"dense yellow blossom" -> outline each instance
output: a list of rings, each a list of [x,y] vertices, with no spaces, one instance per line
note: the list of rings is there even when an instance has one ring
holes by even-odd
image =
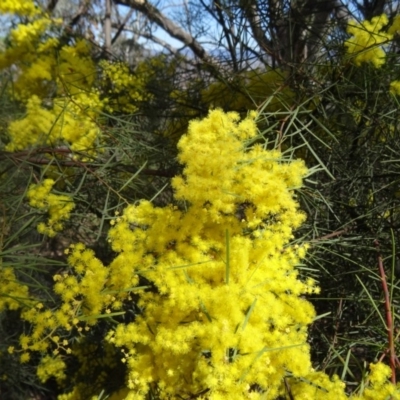
[[[47,30],[52,23],[51,19],[47,17],[42,17],[37,19],[30,23],[24,24],[20,24],[10,32],[10,39],[13,43],[13,47],[17,48],[31,45]]]
[[[29,291],[27,286],[20,283],[17,279],[14,272],[13,268],[8,267],[3,269],[0,262],[0,312],[8,309],[12,310],[16,310],[30,303],[29,300]]]
[[[393,20],[392,25],[389,27],[388,32],[390,34],[394,35],[399,33],[400,29],[400,15],[396,15]]]
[[[347,31],[353,36],[344,43],[347,48],[347,52],[352,55],[355,63],[358,66],[364,63],[372,63],[376,68],[380,68],[386,61],[386,54],[382,46],[392,40],[394,36],[400,31],[400,15],[395,16],[392,25],[388,28],[386,32],[382,30],[389,22],[386,14],[381,14],[383,15],[372,18],[371,21],[364,21],[360,23],[352,20],[348,25]],[[390,83],[389,91],[394,95],[400,95],[400,81],[396,80]]]
[[[201,393],[203,399],[275,399],[286,394],[285,380],[297,399],[345,399],[344,384],[337,378],[312,370],[306,329],[316,316],[313,307],[302,295],[319,291],[313,279],[300,280],[295,266],[306,256],[307,245],[292,245],[293,232],[305,219],[295,199],[295,189],[301,186],[308,169],[300,160],[287,160],[277,151],[270,151],[257,144],[250,145],[258,135],[254,112],[241,121],[237,114],[213,110],[204,120],[191,122],[188,132],[179,143],[179,161],[184,165],[183,174],[173,179],[176,204],[160,208],[147,201],[128,206],[109,231],[109,241],[117,255],[109,266],[104,266],[91,250],[81,243],[71,246],[68,251],[69,270],[54,276],[54,292],[62,300],[59,307],[51,309],[38,302],[22,310],[21,318],[31,324],[30,332],[20,336],[20,362],[28,362],[32,352],[53,352],[52,356],[45,356],[36,371],[42,382],[53,376],[61,383],[66,373],[65,355],[76,357],[79,366],[75,377],[76,385],[71,392],[59,396],[59,400],[77,400],[93,398],[103,390],[117,361],[124,365],[126,387],[113,397],[138,400],[145,399],[149,392],[155,390],[160,399],[187,397]],[[90,356],[98,350],[87,344],[84,333],[104,317],[116,315],[132,301],[140,311],[133,322],[115,322],[101,346],[105,351],[97,357]],[[49,215],[67,216],[59,201],[72,205],[69,197],[51,194],[54,180],[47,179],[41,184],[31,186],[27,194],[32,206],[49,211]],[[395,386],[388,382],[390,370],[381,364],[371,367],[370,383],[358,398],[366,400],[397,396]],[[71,347],[67,338],[77,332],[83,336]],[[102,371],[88,385],[83,382],[94,370]],[[147,289],[138,290],[139,275],[148,282]],[[131,293],[136,292],[137,298],[133,301]]]
[[[366,388],[363,394],[363,398],[366,400],[387,400],[385,399],[400,400],[400,393],[399,388],[397,388],[388,381],[392,373],[390,367],[381,363],[370,364],[370,367],[369,384]]]
[[[11,123],[8,128],[9,142],[5,149],[9,151],[18,151],[34,146],[50,146],[67,145],[74,154],[75,158],[84,158],[83,153],[93,155],[100,151],[101,137],[100,123],[103,111],[114,112],[136,112],[137,103],[149,97],[145,91],[147,75],[142,69],[139,73],[132,73],[124,63],[114,64],[105,61],[97,66],[92,57],[92,48],[88,41],[79,39],[64,45],[51,33],[61,29],[62,21],[51,18],[46,14],[36,15],[30,14],[31,19],[15,26],[9,34],[7,47],[0,54],[0,71],[9,68],[13,71],[12,97],[26,106],[26,116]],[[13,8],[6,8],[12,13]]]
[[[52,146],[63,145],[68,145],[72,151],[77,152],[85,151],[89,153],[94,152],[101,134],[95,119],[105,104],[100,98],[99,92],[92,88],[95,81],[96,70],[95,65],[90,56],[90,48],[84,40],[78,40],[75,45],[65,45],[57,52],[58,41],[52,37],[34,53],[27,51],[27,55],[17,57],[20,73],[13,84],[14,96],[26,103],[26,115],[23,119],[13,121],[9,126],[8,130],[10,141],[6,148],[9,151],[21,150],[31,146],[48,145]],[[25,46],[20,45],[9,49],[3,54],[4,59],[10,60],[10,53]],[[57,95],[49,104],[48,96]]]
[[[50,236],[50,237],[55,236],[58,231],[62,230],[64,221],[68,220],[70,218],[70,214],[74,207],[74,203],[70,196],[64,195],[57,195],[51,192],[52,188],[55,183],[55,181],[51,179],[46,179],[40,184],[31,185],[27,193],[27,196],[29,200],[29,204],[33,207],[48,213],[49,217],[47,223],[40,223],[37,228],[40,233]]]
[[[105,105],[105,109],[110,112],[114,112],[116,110],[123,111],[127,113],[135,113],[138,109],[138,103],[150,97],[143,89],[146,83],[145,80],[146,75],[144,72],[133,74],[129,69],[127,64],[123,63],[114,63],[104,60],[99,64],[102,69],[102,81],[105,88],[107,88],[107,104]]]
[[[315,317],[311,304],[301,298],[300,294],[316,291],[315,281],[301,282],[294,267],[299,260],[297,249],[288,246],[294,230],[305,219],[293,198],[293,190],[300,185],[307,170],[301,161],[285,162],[279,152],[267,151],[260,146],[246,147],[246,143],[257,135],[254,113],[240,122],[238,114],[214,110],[204,120],[191,122],[188,133],[179,142],[179,160],[185,167],[182,176],[173,179],[176,200],[187,203],[185,209],[174,207],[157,208],[147,201],[128,207],[109,233],[111,244],[119,254],[110,265],[111,269],[124,266],[132,274],[141,274],[154,284],[158,290],[140,294],[139,306],[146,311],[133,323],[119,326],[109,334],[109,341],[128,350],[128,386],[135,395],[127,398],[144,398],[152,382],[157,382],[163,396],[188,396],[206,389],[210,391],[209,398],[244,398],[249,392],[250,385],[258,384],[266,399],[273,399],[282,393],[282,379],[287,369],[297,376],[306,375],[311,368],[306,327]]]
[[[22,16],[31,16],[36,14],[39,12],[39,8],[37,8],[32,0],[2,0],[0,3],[0,13],[5,13],[16,14]]]
[[[388,19],[386,15],[382,14],[383,15],[372,18],[371,21],[365,21],[361,22],[351,21],[348,26],[347,32],[353,36],[345,42],[345,45],[349,54],[354,55],[354,61],[356,65],[360,65],[363,63],[372,63],[377,69],[385,63],[385,53],[381,46],[392,39],[393,35],[382,30],[388,23]]]
[[[19,340],[21,349],[32,352],[43,352],[56,345],[55,355],[61,352],[69,354],[74,353],[66,339],[61,339],[59,334],[68,335],[74,330],[80,332],[97,323],[100,315],[115,304],[116,298],[106,292],[109,271],[95,256],[93,251],[78,243],[72,247],[68,259],[75,272],[54,275],[54,291],[61,301],[58,308],[54,310],[45,307],[42,303],[38,303],[33,307],[26,307],[21,314],[22,319],[31,323],[31,330],[29,335],[22,335]],[[44,380],[54,374],[54,370],[48,371],[47,365],[61,365],[61,360],[56,359],[52,362],[50,358],[45,358],[38,372],[40,379]],[[50,185],[45,179],[43,186]],[[137,285],[137,280],[132,283]],[[60,379],[64,376],[59,374]]]
[[[64,361],[58,356],[57,357],[45,356],[41,361],[37,369],[37,374],[41,382],[46,382],[49,378],[54,377],[59,382],[66,378],[65,372],[64,372],[66,365]]]
[[[393,80],[390,84],[390,92],[394,95],[400,95],[400,81],[398,80],[394,81]]]
[[[128,286],[130,279],[139,273],[155,286],[152,290],[140,292],[138,305],[144,312],[131,323],[118,324],[108,335],[108,342],[124,349],[124,361],[128,369],[126,390],[115,394],[115,398],[145,399],[148,392],[157,387],[159,398],[187,397],[203,392],[202,399],[274,399],[285,394],[284,381],[286,377],[296,399],[346,399],[345,384],[336,377],[330,378],[322,372],[314,372],[311,367],[309,347],[307,343],[307,327],[315,315],[311,305],[301,294],[319,292],[315,282],[311,278],[302,283],[294,266],[306,255],[307,246],[290,246],[293,230],[305,220],[294,199],[294,189],[300,186],[307,170],[301,161],[285,161],[279,152],[266,150],[258,145],[246,146],[257,134],[253,113],[241,122],[237,114],[213,110],[204,120],[191,122],[188,133],[179,142],[179,160],[184,166],[183,174],[172,181],[179,206],[155,207],[149,202],[128,206],[109,232],[110,243],[118,255],[110,265],[110,285],[117,292]],[[369,393],[378,393],[384,387],[386,393],[395,394],[396,388],[387,381],[387,368],[378,363],[377,371],[384,368],[385,373],[380,375],[382,384],[373,384],[361,395],[353,398],[368,399]],[[117,270],[122,272],[122,277],[118,278]]]
[[[288,380],[291,392],[293,396],[296,400],[339,400],[344,400],[348,398],[344,393],[345,385],[336,375],[331,378],[329,378],[325,373],[321,372],[310,371],[309,373],[300,379],[292,378]]]

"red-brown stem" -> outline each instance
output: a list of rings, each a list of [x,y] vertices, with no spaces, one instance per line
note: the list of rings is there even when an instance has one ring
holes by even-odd
[[[385,271],[384,270],[382,257],[380,251],[379,241],[375,239],[374,244],[377,251],[377,255],[379,271],[381,278],[384,295],[385,301],[385,307],[387,326],[388,334],[389,350],[389,354],[390,366],[392,371],[391,380],[394,385],[396,384],[396,375],[395,371],[396,367],[396,359],[394,342],[393,331],[393,321],[391,311],[390,297],[387,283]]]
[[[310,241],[310,242],[314,242],[318,241],[325,240],[338,236],[339,236],[348,232],[349,230],[350,229],[347,228],[337,231],[331,233],[317,238]]]

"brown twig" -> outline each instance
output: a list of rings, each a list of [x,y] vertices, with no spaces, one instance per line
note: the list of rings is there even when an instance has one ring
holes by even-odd
[[[72,155],[76,154],[68,148],[61,147],[55,148],[45,147],[47,148],[41,148],[14,153],[0,152],[0,160],[3,160],[7,158],[12,160],[17,163],[28,163],[31,165],[51,165],[56,160],[48,158],[40,155],[47,154],[65,156],[67,159],[56,158],[57,165],[64,167],[83,168],[90,170],[99,168],[99,163],[88,162],[72,159]],[[151,176],[157,176],[170,178],[176,175],[176,172],[172,170],[163,170],[141,169],[140,174]],[[121,163],[120,163],[109,168],[118,171],[135,173],[139,171],[139,168]]]
[[[310,241],[311,243],[320,241],[330,239],[335,237],[340,236],[348,232],[350,228],[346,228],[338,231],[336,231],[331,233],[320,237],[312,240]]]
[[[377,239],[374,241],[374,245],[377,251],[377,256],[379,271],[382,283],[382,285],[385,301],[385,308],[387,327],[388,332],[389,354],[389,359],[391,370],[392,370],[391,381],[395,386],[396,383],[396,372],[395,374],[396,366],[396,358],[394,342],[393,330],[393,320],[392,316],[391,309],[390,297],[387,283],[386,276],[383,264],[382,256],[380,252],[380,247],[379,242]]]

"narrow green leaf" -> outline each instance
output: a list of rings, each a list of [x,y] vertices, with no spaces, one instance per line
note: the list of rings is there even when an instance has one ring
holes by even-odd
[[[251,305],[246,314],[245,320],[244,320],[242,328],[243,332],[246,327],[251,314],[253,311],[257,302],[257,298],[256,298]]]

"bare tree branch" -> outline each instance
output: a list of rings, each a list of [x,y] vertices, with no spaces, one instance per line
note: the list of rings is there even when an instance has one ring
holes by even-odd
[[[248,68],[250,66],[248,54],[251,53],[253,56],[253,60],[256,59],[262,62],[262,56],[256,48],[251,46],[244,40],[242,35],[245,28],[245,24],[243,24],[244,18],[242,14],[239,15],[239,21],[236,21],[230,9],[219,0],[215,0],[217,12],[214,11],[210,6],[206,4],[204,0],[199,0],[204,8],[217,23],[222,26],[224,37],[219,39],[218,46],[220,46],[224,38],[227,43],[228,44],[223,46],[228,50],[232,61],[233,59],[233,71],[240,71],[243,67],[243,62],[245,62]],[[247,58],[244,58],[244,54],[246,54]]]
[[[216,11],[217,15],[215,16],[214,17],[221,26],[222,27],[231,57],[233,66],[233,70],[236,72],[238,71],[238,67],[235,47],[234,42],[234,40],[231,40],[231,31],[228,27],[225,20],[223,10],[223,8],[220,1],[219,0],[215,0],[214,2],[216,7]],[[209,7],[207,7],[208,11],[213,14]],[[204,6],[204,2],[202,2],[203,4]]]
[[[57,6],[58,0],[49,0],[47,7],[47,11],[50,13],[52,13],[56,6]]]
[[[146,39],[150,40],[168,50],[170,53],[175,55],[178,54],[178,49],[175,48],[166,42],[159,38],[154,35],[143,32],[143,31],[139,32],[135,29],[131,27],[124,26],[124,23],[120,25],[113,22],[112,27],[119,30],[120,32],[125,31],[131,32],[137,35],[139,35]]]
[[[111,32],[111,0],[105,0],[105,9],[104,28],[104,32],[105,38],[104,47],[105,53],[111,55],[111,47],[112,43]]]
[[[274,59],[279,58],[279,54],[275,54],[273,50],[272,42],[267,38],[263,29],[262,28],[261,19],[259,13],[257,9],[257,2],[247,1],[243,6],[243,10],[246,16],[246,17],[250,24],[254,38],[260,47],[262,49],[268,54],[272,56]]]
[[[348,9],[338,0],[306,0],[290,2],[285,9],[283,2],[276,0],[269,0],[267,4],[255,1],[246,1],[241,7],[250,25],[254,38],[258,44],[272,59],[272,65],[275,61],[282,65],[296,65],[312,59],[317,53],[325,36],[333,21],[332,17],[333,13],[342,20],[348,15]]]
[[[202,60],[208,62],[212,61],[207,52],[199,42],[195,38],[178,26],[170,19],[162,13],[155,7],[146,0],[113,0],[118,4],[127,6],[141,12],[149,18],[149,20],[153,22],[165,30],[172,37],[182,42],[192,50],[194,54]]]
[[[117,25],[113,24],[113,27],[118,29],[111,41],[111,44],[114,44],[124,29],[127,23],[132,15],[134,11],[134,9],[131,9],[127,14],[124,19],[122,23]]]
[[[79,9],[77,13],[73,16],[69,25],[72,27],[73,26],[77,24],[80,20],[80,19],[86,15],[89,9],[90,4],[88,1],[84,1],[79,7]]]

